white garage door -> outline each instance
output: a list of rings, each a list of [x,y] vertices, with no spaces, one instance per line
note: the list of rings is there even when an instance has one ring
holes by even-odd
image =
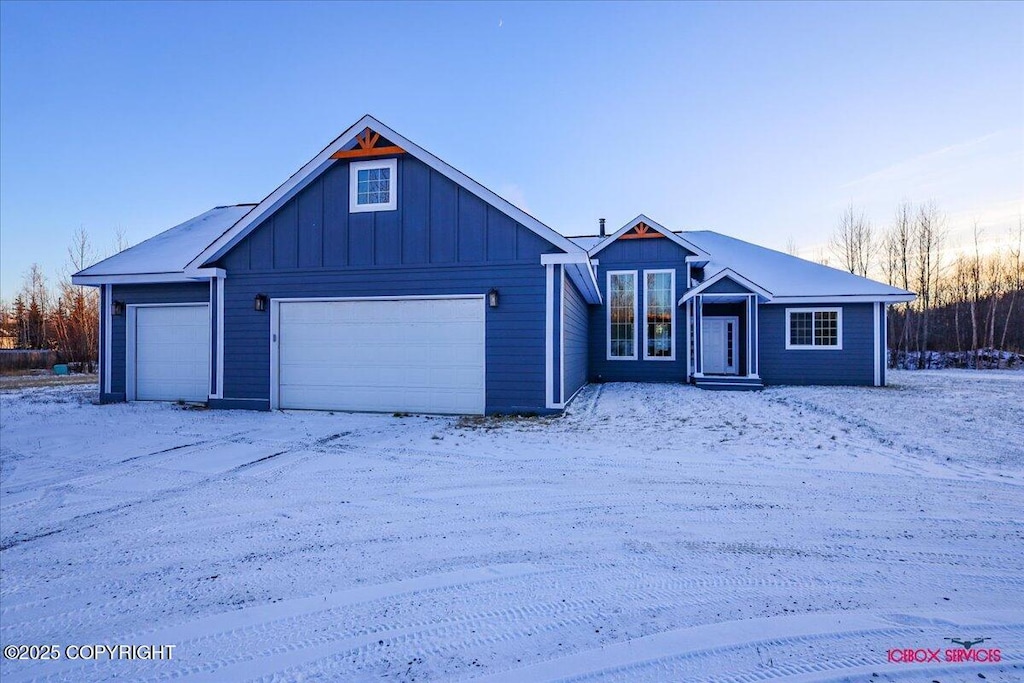
[[[484,300],[472,299],[419,299],[413,300],[282,302],[279,308],[279,336],[278,359],[279,390],[278,405],[282,408],[482,414],[485,406]]]
[[[210,327],[208,305],[149,306],[136,307],[134,316],[135,332],[134,364],[135,374],[135,400],[172,400],[207,401],[209,394]]]

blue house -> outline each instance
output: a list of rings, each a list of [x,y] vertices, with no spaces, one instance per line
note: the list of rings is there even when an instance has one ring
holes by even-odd
[[[368,115],[352,126],[261,202],[215,208],[74,275],[74,283],[100,287],[100,400],[201,400],[216,408],[357,410],[470,414],[559,411],[590,381],[688,382],[707,389],[756,389],[768,384],[884,385],[887,304],[913,300],[909,292],[708,231],[672,231],[642,214],[612,233],[567,238]]]

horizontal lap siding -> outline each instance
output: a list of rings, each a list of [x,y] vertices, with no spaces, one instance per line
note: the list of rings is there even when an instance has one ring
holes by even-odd
[[[562,400],[570,399],[578,390],[587,383],[588,375],[589,314],[588,307],[579,291],[571,281],[566,279],[564,294],[564,349],[565,395]]]
[[[760,375],[765,384],[828,385],[872,385],[874,381],[874,332],[873,303],[837,305],[831,304],[809,305],[794,305],[772,304],[759,306],[759,359]],[[785,311],[787,307],[795,309],[820,307],[827,308],[842,307],[842,350],[789,350],[785,349],[787,332]]]
[[[127,304],[194,303],[209,303],[210,291],[209,282],[191,282],[143,285],[113,285],[112,290],[112,301],[122,301]],[[111,359],[111,394],[125,394],[126,363],[127,315],[112,316]]]
[[[687,381],[685,308],[674,305],[685,292],[687,273],[685,258],[690,253],[667,238],[618,240],[598,253],[596,257],[599,262],[597,277],[604,304],[589,308],[589,373],[591,381],[635,381],[642,382]],[[644,290],[643,270],[667,270],[675,270],[675,294],[673,304],[675,313],[675,361],[643,360]],[[607,360],[608,306],[610,302],[607,290],[607,272],[621,270],[638,270],[638,289],[639,309],[637,342],[638,360]]]
[[[352,297],[486,294],[493,286],[500,291],[500,306],[486,310],[487,412],[535,411],[544,404],[544,327],[545,293],[544,268],[538,263],[534,265],[511,265],[474,268],[436,267],[336,271],[306,272],[272,272],[228,275],[225,292],[225,397],[269,400],[270,380],[270,314],[253,310],[253,298],[260,293],[276,298],[313,297]]]

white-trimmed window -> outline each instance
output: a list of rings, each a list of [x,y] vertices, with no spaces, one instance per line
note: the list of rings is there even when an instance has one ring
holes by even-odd
[[[819,349],[842,350],[842,308],[786,308],[786,349]]]
[[[607,356],[609,360],[637,360],[637,329],[638,308],[637,287],[638,271],[611,271],[607,272],[608,312]]]
[[[645,318],[644,337],[644,360],[675,360],[674,334],[675,330],[675,270],[645,270],[644,301]]]
[[[350,162],[350,213],[360,212],[394,210],[397,206],[397,159],[392,159]]]

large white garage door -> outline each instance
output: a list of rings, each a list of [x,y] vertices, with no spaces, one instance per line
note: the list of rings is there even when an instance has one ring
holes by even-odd
[[[141,306],[134,309],[135,347],[134,352],[135,400],[172,400],[207,401],[209,394],[210,326],[208,305]]]
[[[278,350],[279,408],[483,414],[485,405],[484,301],[479,298],[464,299],[412,299],[406,300],[281,302],[279,309],[279,345]]]

